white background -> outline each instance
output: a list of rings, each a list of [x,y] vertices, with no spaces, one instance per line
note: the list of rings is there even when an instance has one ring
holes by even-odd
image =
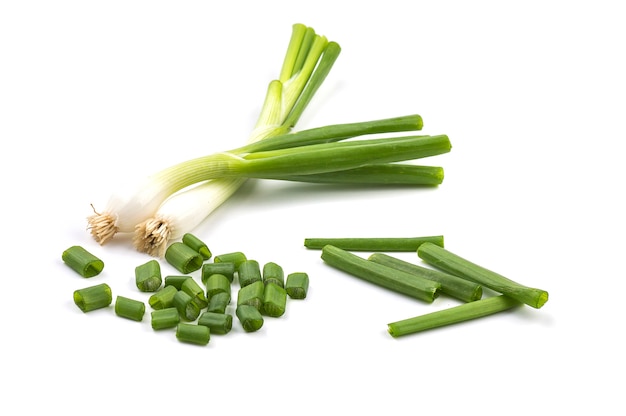
[[[460,414],[623,414],[624,250],[623,156],[625,100],[624,17],[618,1],[361,1],[230,1],[119,1],[5,1],[0,4],[0,125],[3,202],[2,334],[0,414],[222,414],[417,413]],[[153,332],[147,315],[141,324],[116,317],[112,308],[84,314],[71,302],[74,289],[106,281],[116,294],[148,300],[134,288],[134,267],[148,260],[121,237],[103,248],[90,239],[85,223],[93,205],[101,208],[118,182],[154,172],[175,162],[241,145],[254,125],[268,82],[277,76],[293,23],[304,23],[342,45],[340,58],[298,125],[298,129],[417,113],[423,116],[425,134],[449,134],[453,152],[421,162],[445,167],[445,182],[437,189],[373,189],[252,181],[194,231],[216,253],[240,250],[260,262],[275,261],[289,271],[307,271],[312,285],[307,300],[289,302],[285,317],[267,320],[261,331],[246,335],[237,324],[228,336],[214,336],[206,348],[179,343],[171,331]],[[517,281],[550,291],[550,300],[541,310],[523,309],[399,339],[387,335],[386,323],[458,304],[443,295],[430,305],[391,293],[326,266],[317,252],[303,248],[304,237],[399,237],[443,234],[448,249]],[[87,282],[61,262],[61,251],[78,243],[105,260],[105,272]],[[412,252],[401,257],[420,262]],[[164,263],[163,274],[175,272]]]

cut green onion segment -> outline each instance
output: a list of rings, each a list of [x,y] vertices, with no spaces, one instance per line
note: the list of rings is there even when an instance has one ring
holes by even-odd
[[[284,271],[282,267],[278,264],[273,262],[269,262],[264,264],[262,273],[263,277],[262,279],[265,284],[274,283],[280,287],[284,287]]]
[[[374,237],[370,238],[306,238],[304,241],[304,246],[310,249],[321,249],[326,245],[332,245],[338,248],[348,251],[388,252],[415,252],[420,245],[426,242],[429,242],[443,247],[444,243],[444,237],[440,235],[438,236],[406,237],[407,238],[378,238]]]
[[[247,286],[255,282],[262,280],[262,274],[260,266],[257,260],[249,259],[240,263],[237,269],[238,280],[241,287]]]
[[[204,242],[194,235],[190,233],[185,233],[182,237],[182,242],[200,254],[205,261],[211,258],[212,254],[208,247]]]
[[[244,305],[237,306],[236,311],[236,315],[242,326],[245,332],[253,332],[258,331],[262,327],[264,323],[264,319],[260,311],[256,307],[249,305]]]
[[[322,250],[322,258],[327,264],[361,279],[380,286],[427,302],[432,302],[438,295],[439,290],[441,286],[440,283],[423,278],[379,264],[375,263],[344,250],[327,244]]]
[[[62,259],[64,263],[83,277],[88,278],[93,277],[101,273],[104,267],[104,262],[100,259],[80,246],[71,246],[62,253]]]
[[[180,242],[173,242],[167,249],[165,253],[165,259],[180,272],[184,274],[188,274],[200,269],[202,267],[204,260],[200,254],[188,246]]]
[[[175,275],[170,275],[165,277],[164,281],[164,285],[167,286],[172,286],[178,290],[181,290],[183,284],[187,279],[191,278],[190,276],[182,275],[183,276]]]
[[[207,345],[210,340],[210,331],[209,327],[203,325],[199,325],[190,323],[178,323],[176,331],[176,336],[179,341],[199,345]]]
[[[285,284],[285,288],[286,292],[290,298],[295,299],[305,299],[307,296],[309,285],[309,277],[307,273],[301,272],[295,272],[288,275]]]
[[[433,312],[423,315],[391,323],[388,324],[388,331],[391,336],[398,337],[444,326],[462,322],[498,313],[521,305],[521,303],[504,295],[500,295],[459,305],[454,307]]]
[[[270,282],[270,283],[265,284],[262,307],[262,313],[271,317],[281,317],[285,312],[286,308],[287,294],[284,288],[274,283]]]
[[[180,320],[180,316],[178,310],[174,307],[168,307],[168,308],[156,310],[151,312],[151,325],[154,330],[160,330],[164,329],[173,328],[179,324]]]
[[[219,293],[227,293],[230,297],[231,291],[231,283],[229,279],[225,276],[220,274],[214,274],[207,279],[206,286],[206,297],[210,300],[214,296]]]
[[[173,301],[174,297],[179,290],[175,287],[170,285],[166,285],[153,294],[149,299],[148,302],[151,307],[156,310],[164,309],[169,308],[173,305]]]
[[[104,283],[76,290],[73,294],[73,299],[77,307],[84,312],[89,312],[98,309],[108,307],[112,302],[112,291],[108,284]]]
[[[133,299],[118,295],[116,299],[115,306],[115,313],[119,316],[128,319],[136,321],[142,321],[143,317],[145,313],[145,305],[143,302]]]
[[[388,186],[393,185],[422,186],[424,187],[441,185],[444,179],[444,171],[442,167],[413,165],[409,164],[390,163],[388,164],[377,164],[369,165],[357,168],[325,173],[304,175],[286,175],[280,179],[288,181],[327,184],[377,185],[383,185]]]
[[[265,284],[261,281],[256,281],[244,287],[241,287],[238,291],[237,305],[249,305],[254,307],[259,310],[261,310],[263,304],[264,292]]]
[[[465,302],[470,302],[478,300],[482,297],[482,286],[476,283],[438,270],[425,268],[388,255],[383,253],[373,253],[367,260],[390,267],[437,282],[441,284],[441,292]]]
[[[173,301],[173,305],[178,311],[181,318],[186,321],[193,321],[199,317],[201,310],[197,303],[194,302],[194,298],[186,292],[179,290],[174,297]]]
[[[135,268],[135,279],[137,288],[143,292],[156,292],[161,287],[162,281],[160,265],[158,261],[154,260],[151,260]]]
[[[446,272],[472,281],[524,303],[535,308],[541,308],[548,300],[548,292],[544,290],[525,286],[501,275],[469,261],[441,247],[427,243],[420,246],[417,251],[418,256],[429,264]]]
[[[230,282],[232,283],[234,279],[235,269],[235,264],[232,262],[215,262],[213,263],[207,263],[203,264],[201,274],[201,279],[202,283],[206,285],[208,278],[214,274],[220,274],[227,277]]]
[[[230,253],[225,253],[218,255],[214,257],[214,262],[217,263],[225,262],[228,263],[233,263],[235,267],[235,270],[237,270],[241,263],[247,260],[246,255],[242,252],[228,252]]]
[[[207,309],[207,312],[211,312],[220,313],[224,314],[228,305],[230,304],[231,298],[231,294],[226,292],[221,292],[214,294],[210,297],[209,302]]]
[[[195,304],[201,309],[206,308],[208,304],[208,300],[206,296],[203,288],[192,278],[191,278],[184,281],[181,287],[181,291],[185,292],[191,296]]]
[[[198,325],[203,325],[209,327],[211,334],[226,334],[230,332],[232,328],[232,323],[233,319],[232,315],[228,314],[216,313],[205,311],[200,316],[198,320]]]

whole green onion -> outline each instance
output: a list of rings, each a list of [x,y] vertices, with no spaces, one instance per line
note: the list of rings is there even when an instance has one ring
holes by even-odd
[[[433,312],[423,315],[391,323],[388,324],[388,331],[391,336],[398,337],[431,329],[462,322],[486,316],[510,309],[517,306],[521,305],[521,303],[504,295],[500,295],[459,305],[454,307]]]
[[[236,307],[236,315],[242,326],[245,332],[254,332],[259,330],[263,326],[264,322],[263,316],[259,310],[255,307],[250,305],[243,304]]]
[[[431,302],[438,296],[438,292],[441,286],[440,283],[409,274],[392,268],[369,261],[354,254],[331,245],[325,245],[322,250],[322,259],[329,265],[346,272],[354,276],[386,288],[427,302]]]
[[[151,325],[154,330],[158,330],[172,328],[176,327],[180,321],[180,316],[177,309],[174,307],[170,307],[162,309],[156,310],[151,312]]]
[[[204,260],[200,254],[188,246],[180,242],[173,242],[167,249],[165,253],[165,259],[180,272],[184,274],[188,274],[200,269],[202,266]]]
[[[383,253],[373,253],[368,260],[399,270],[437,282],[441,284],[441,292],[465,302],[471,302],[482,298],[482,287],[477,283],[437,270],[425,268],[388,255]]]
[[[185,233],[182,237],[182,242],[200,254],[205,261],[211,259],[212,253],[204,242],[194,235],[190,233]]]
[[[295,299],[305,299],[307,295],[309,286],[309,278],[307,273],[301,272],[295,272],[289,274],[286,279],[285,288],[286,292],[290,298]]]
[[[422,244],[417,251],[418,256],[431,265],[447,272],[469,280],[475,282],[535,308],[541,308],[548,300],[548,292],[544,290],[525,286],[501,275],[469,261],[441,247],[431,244]]]
[[[104,267],[104,262],[81,246],[71,246],[62,253],[62,259],[64,263],[83,277],[88,278],[93,277],[101,273]]]
[[[209,327],[203,325],[199,325],[188,323],[178,323],[176,331],[176,336],[179,341],[199,345],[207,345],[210,340],[210,331]]]
[[[145,313],[145,305],[143,302],[133,299],[118,295],[116,299],[115,306],[115,311],[116,315],[125,318],[136,321],[141,321]]]
[[[155,260],[151,260],[141,265],[140,265],[135,268],[135,281],[138,289],[143,292],[156,292],[161,287],[162,281],[160,266],[159,262]]]
[[[79,309],[84,312],[89,312],[98,309],[108,307],[112,302],[112,292],[110,287],[105,283],[100,284],[80,289],[74,291],[73,296],[74,302]]]
[[[374,237],[370,238],[306,238],[304,241],[304,246],[310,249],[321,249],[326,245],[332,245],[347,251],[389,252],[415,252],[420,245],[426,242],[429,242],[443,247],[444,243],[444,237],[440,235],[438,236],[427,236],[399,238],[378,238]]]

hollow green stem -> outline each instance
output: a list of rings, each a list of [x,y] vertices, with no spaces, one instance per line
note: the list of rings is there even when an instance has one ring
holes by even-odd
[[[398,270],[369,261],[352,253],[330,245],[325,245],[322,250],[322,259],[329,265],[374,284],[427,302],[431,302],[438,296],[438,292],[441,286],[439,283],[403,272]]]
[[[240,264],[237,270],[238,280],[241,288],[249,285],[255,282],[262,280],[262,275],[260,267],[258,261],[252,259],[248,259]]]
[[[208,247],[204,242],[194,235],[190,233],[185,233],[182,237],[182,242],[200,254],[205,261],[210,259],[212,255],[211,251]]]
[[[161,287],[162,281],[160,265],[158,261],[154,260],[151,260],[141,265],[140,265],[135,268],[135,282],[138,289],[143,292],[156,292]]]
[[[180,272],[184,274],[188,274],[200,269],[203,264],[203,257],[197,252],[181,242],[173,242],[167,249],[165,253],[165,259]]]
[[[437,186],[443,183],[444,175],[443,167],[388,163],[390,164],[381,164],[369,165],[358,168],[317,174],[303,175],[286,175],[280,178],[280,180],[299,182],[326,184],[378,185],[425,186],[423,187]]]
[[[104,267],[104,262],[100,259],[80,246],[72,246],[64,251],[62,254],[62,259],[64,263],[83,277],[88,278],[93,277],[101,273]]]
[[[112,302],[112,291],[108,284],[104,283],[76,290],[73,294],[73,299],[77,307],[84,312],[89,312],[98,309],[108,307]]]
[[[232,283],[234,279],[235,268],[235,264],[232,262],[215,262],[213,263],[207,263],[203,264],[201,274],[201,279],[202,283],[206,285],[208,278],[214,274],[220,274],[227,277],[230,282]]]
[[[530,287],[523,285],[465,259],[441,247],[431,244],[425,243],[418,248],[417,252],[418,256],[428,263],[435,267],[454,275],[464,278],[482,285],[535,308],[540,308],[548,301],[548,292],[544,290]]]
[[[284,272],[283,268],[278,264],[273,262],[269,262],[264,264],[263,269],[263,280],[264,284],[274,283],[275,284],[282,288],[284,287]]]
[[[438,236],[427,236],[399,238],[379,238],[375,237],[355,238],[305,238],[304,242],[304,246],[310,249],[320,249],[329,244],[347,251],[389,252],[415,252],[420,245],[426,242],[429,242],[443,247],[444,243],[444,237],[440,235]]]
[[[124,318],[136,321],[142,321],[143,317],[145,313],[145,305],[143,302],[133,299],[118,295],[116,299],[115,306],[115,311],[116,315]]]
[[[176,331],[176,336],[179,341],[203,346],[208,344],[210,340],[210,331],[209,327],[202,325],[198,325],[190,323],[178,323]]]
[[[289,297],[293,299],[305,299],[307,295],[309,286],[309,277],[307,273],[301,272],[295,272],[288,275],[285,284],[285,289]]]
[[[463,304],[454,307],[399,321],[388,324],[388,331],[391,336],[398,337],[444,326],[462,322],[498,313],[512,308],[521,305],[521,303],[513,299],[503,295],[482,299],[477,301]]]
[[[179,289],[174,286],[170,285],[166,285],[160,289],[150,297],[148,303],[152,308],[157,310],[169,308],[173,305],[173,300],[175,295]]]
[[[274,283],[271,282],[265,285],[263,297],[262,311],[265,315],[273,317],[281,317],[285,312],[286,308],[287,294],[284,288]]]
[[[198,320],[198,325],[203,325],[209,327],[211,334],[227,334],[232,328],[232,323],[233,317],[229,314],[216,313],[205,311],[200,316]]]
[[[151,325],[154,330],[158,330],[172,328],[176,327],[180,321],[180,316],[177,309],[174,307],[170,307],[162,309],[156,310],[151,312]]]
[[[243,304],[237,306],[236,311],[236,315],[242,326],[245,332],[253,332],[258,331],[262,327],[264,323],[264,319],[260,311],[256,307],[249,305]]]

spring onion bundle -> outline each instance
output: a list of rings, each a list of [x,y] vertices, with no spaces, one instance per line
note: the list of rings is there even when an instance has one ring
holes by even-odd
[[[101,244],[107,243],[117,232],[134,233],[133,240],[136,249],[154,256],[162,257],[170,241],[182,237],[196,226],[225,201],[249,178],[321,183],[432,185],[439,185],[443,179],[443,170],[439,167],[420,166],[397,163],[449,152],[451,147],[448,137],[444,135],[392,137],[368,139],[361,136],[383,133],[393,133],[421,130],[423,123],[421,117],[416,115],[353,123],[332,125],[296,132],[291,131],[334,64],[341,50],[338,44],[316,33],[312,28],[296,23],[293,29],[278,79],[269,82],[264,102],[256,124],[245,145],[229,151],[214,153],[171,166],[141,181],[125,192],[111,196],[105,211],[96,212],[88,218],[90,233]]]

